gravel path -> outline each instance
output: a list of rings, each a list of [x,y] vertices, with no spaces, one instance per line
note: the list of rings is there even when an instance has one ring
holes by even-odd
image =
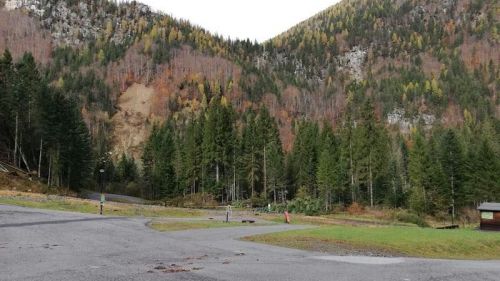
[[[144,226],[149,220],[136,218],[121,218],[42,210],[0,205],[0,281],[34,280],[40,281],[75,280],[233,280],[401,280],[408,281],[423,280],[497,280],[500,275],[500,261],[457,261],[402,258],[328,256],[320,253],[283,248],[236,240],[243,236],[302,228],[306,226],[278,225],[207,229],[160,233]]]

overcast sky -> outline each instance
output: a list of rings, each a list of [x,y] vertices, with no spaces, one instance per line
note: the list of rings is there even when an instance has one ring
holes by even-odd
[[[177,18],[183,18],[212,32],[227,37],[244,39],[248,38],[262,42],[275,36],[285,31],[296,24],[314,15],[322,10],[340,1],[338,0],[210,0],[138,0],[138,2],[142,2],[151,6],[154,10],[158,10],[171,15]]]

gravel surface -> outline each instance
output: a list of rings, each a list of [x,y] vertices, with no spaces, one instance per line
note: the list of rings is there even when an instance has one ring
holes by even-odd
[[[104,217],[94,215],[42,210],[0,205],[0,281],[33,280],[40,281],[75,280],[224,280],[370,280],[374,281],[381,280],[500,280],[500,261],[458,261],[405,258],[361,257],[346,257],[330,256],[319,253],[277,247],[237,240],[243,236],[302,228],[306,226],[278,225],[191,230],[167,233],[157,232],[146,227],[147,219]]]

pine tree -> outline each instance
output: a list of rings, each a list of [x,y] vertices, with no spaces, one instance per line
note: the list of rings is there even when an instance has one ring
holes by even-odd
[[[200,188],[201,174],[201,169],[203,153],[202,147],[203,141],[202,119],[197,119],[193,116],[189,121],[186,129],[186,133],[184,141],[184,161],[183,163],[184,167],[183,169],[186,176],[186,182],[189,186],[190,193],[194,193],[198,192]]]
[[[242,149],[243,155],[241,159],[244,172],[250,191],[250,198],[255,198],[257,194],[257,185],[260,179],[261,166],[262,162],[260,161],[261,155],[261,151],[259,145],[262,140],[260,135],[258,135],[257,124],[255,115],[252,111],[247,113],[245,125],[242,135]]]
[[[339,172],[339,152],[333,131],[326,123],[323,127],[321,139],[320,152],[317,171],[317,180],[321,197],[325,203],[325,210],[328,210],[331,203],[331,199],[335,191],[339,192],[340,173]]]
[[[361,119],[355,131],[355,147],[356,149],[355,156],[358,160],[357,172],[360,178],[360,181],[366,185],[368,190],[370,206],[374,207],[375,195],[375,181],[384,176],[386,171],[388,162],[387,158],[388,152],[388,141],[386,132],[377,122],[374,115],[374,108],[369,98],[364,105],[361,114]]]
[[[448,196],[445,196],[450,200],[446,200],[451,204],[452,212],[452,219],[454,219],[456,214],[457,204],[458,203],[459,206],[463,204],[463,200],[460,199],[461,202],[456,202],[459,198],[463,198],[463,191],[462,189],[464,173],[464,162],[461,145],[457,136],[454,130],[448,129],[443,137],[441,144],[441,164],[445,173],[447,178],[446,182],[448,183],[446,188]]]
[[[318,124],[310,122],[303,121],[298,124],[298,126],[292,152],[295,177],[295,183],[297,188],[306,187],[312,198],[317,196],[316,174],[318,154]]]
[[[500,175],[498,172],[500,169],[500,144],[498,135],[488,120],[476,128],[477,133],[471,143],[468,144],[469,148],[466,159],[465,166],[465,173],[464,192],[467,203],[476,205],[480,202],[487,201],[500,201],[498,193],[500,189]]]
[[[426,198],[425,189],[427,182],[426,173],[428,169],[428,164],[429,158],[425,140],[419,131],[416,131],[412,136],[412,146],[409,155],[409,162],[408,166],[410,183],[412,189],[410,196],[410,208],[420,214],[427,212],[426,203],[427,205]]]
[[[0,59],[0,133],[0,143],[7,144],[9,148],[13,146],[12,144],[11,137],[13,134],[14,123],[13,120],[13,111],[14,101],[13,86],[12,82],[13,78],[13,68],[12,57],[8,49],[6,49],[3,55]]]
[[[235,138],[233,122],[234,115],[231,106],[221,97],[219,92],[211,101],[206,114],[206,119],[203,128],[203,162],[205,173],[210,177],[206,179],[206,183],[214,188],[215,193],[224,196],[224,181],[223,176],[228,173],[232,157],[233,142]]]
[[[146,143],[143,157],[144,169],[143,167],[144,178],[146,182],[150,187],[151,199],[160,199],[171,198],[179,194],[179,190],[177,190],[177,185],[174,164],[175,150],[173,125],[168,121],[160,127],[154,126],[150,137]]]

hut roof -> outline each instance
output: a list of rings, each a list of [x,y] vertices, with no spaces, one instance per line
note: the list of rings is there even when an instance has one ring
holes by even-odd
[[[478,210],[485,211],[500,211],[500,203],[482,203],[478,208]]]

